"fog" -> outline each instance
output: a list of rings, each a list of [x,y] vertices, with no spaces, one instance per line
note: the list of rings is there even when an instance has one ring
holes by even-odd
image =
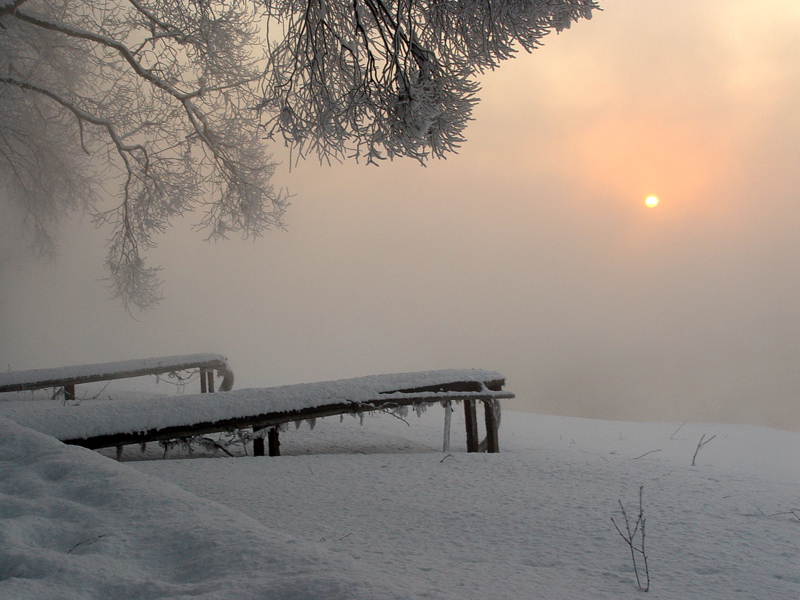
[[[18,236],[18,215],[10,214],[0,227],[0,366],[19,369],[194,352],[220,352],[231,360],[239,387],[312,381],[378,373],[460,367],[496,369],[506,375],[514,409],[611,419],[745,423],[800,430],[800,55],[800,5],[794,0],[698,0],[694,2],[604,0],[602,12],[483,77],[482,98],[460,153],[422,167],[412,161],[395,161],[376,168],[352,164],[321,166],[312,160],[290,168],[285,159],[274,180],[294,193],[285,231],[267,232],[262,239],[208,244],[192,226],[199,216],[178,222],[148,257],[163,268],[165,301],[156,310],[130,318],[110,297],[102,276],[105,231],[95,229],[87,219],[76,218],[65,226],[61,258],[51,265],[29,258]],[[646,209],[643,199],[655,193],[660,206]]]

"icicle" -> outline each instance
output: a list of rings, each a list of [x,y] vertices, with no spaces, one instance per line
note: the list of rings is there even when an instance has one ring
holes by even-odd
[[[362,411],[358,411],[357,413],[359,420],[361,426],[363,426],[364,420],[364,412]]]
[[[308,419],[307,421],[312,432],[315,427],[316,423],[316,418],[310,418],[312,419]]]
[[[302,421],[298,421],[300,420],[294,422],[296,429],[296,430],[300,428]]]

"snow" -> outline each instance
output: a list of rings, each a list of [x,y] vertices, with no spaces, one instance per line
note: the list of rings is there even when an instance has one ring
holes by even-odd
[[[278,412],[285,412],[347,402],[359,403],[379,398],[383,399],[402,398],[403,394],[384,394],[389,391],[430,386],[462,381],[493,381],[505,379],[500,373],[474,369],[448,370],[371,376],[325,382],[239,390],[206,394],[81,402],[77,406],[46,400],[8,400],[0,402],[0,415],[21,424],[61,440],[84,439],[97,436],[146,431],[170,427],[212,422]],[[481,395],[501,395],[487,390]],[[445,399],[449,396],[446,392],[435,396]]]
[[[282,437],[282,458],[201,458],[117,463],[99,454],[64,445],[0,418],[0,596],[4,598],[330,598],[541,599],[554,600],[639,598],[628,550],[610,520],[621,518],[618,500],[632,513],[643,485],[651,588],[647,598],[669,600],[745,599],[796,600],[800,597],[800,448],[799,434],[752,427],[705,424],[620,423],[504,411],[500,432],[501,454],[465,454],[462,411],[453,413],[452,453],[440,453],[443,411],[438,408],[404,422],[386,415],[363,419],[319,419],[314,430],[290,428]],[[717,436],[699,450],[695,467],[690,464],[702,436]]]
[[[371,599],[405,597],[390,590],[398,583],[369,575],[354,559],[330,553],[318,544],[297,539],[286,532],[270,529],[239,512],[201,498],[87,450],[66,445],[0,418],[0,595],[4,600],[57,599],[135,599],[176,598],[298,599],[302,598]]]

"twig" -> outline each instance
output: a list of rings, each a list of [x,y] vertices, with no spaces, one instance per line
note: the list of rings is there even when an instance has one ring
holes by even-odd
[[[217,441],[207,437],[201,438],[201,442],[211,445],[221,450],[229,456],[234,458],[234,456],[225,446],[221,444]]]
[[[698,444],[692,460],[691,466],[695,466],[696,462],[696,459],[700,449],[715,438],[716,435],[711,436],[709,439],[704,441],[705,435],[706,434],[702,434],[701,438]]]
[[[649,591],[650,583],[650,578],[646,552],[645,547],[645,530],[646,520],[644,516],[643,505],[643,486],[639,487],[639,512],[632,528],[624,506],[620,499],[618,501],[625,523],[625,534],[612,516],[611,519],[614,526],[619,534],[629,546],[636,580],[638,588],[645,592]],[[646,581],[644,587],[641,582],[638,565],[636,559],[636,552],[642,556]],[[639,546],[635,546],[635,538],[638,532],[640,535],[640,542]]]
[[[785,511],[768,514],[764,513],[760,508],[756,507],[756,508],[761,515],[765,517],[770,518],[787,515],[792,515],[800,520],[800,509],[789,509]]]
[[[687,422],[688,421],[684,421],[673,433],[669,438],[670,440],[674,439],[674,437]]]
[[[642,458],[650,454],[662,451],[662,449],[655,449],[657,450],[652,450],[645,453],[637,457],[633,458],[633,460],[637,460]]]
[[[71,554],[75,549],[82,545],[90,542],[96,540],[100,539],[106,536],[108,534],[102,534],[97,536],[91,537],[76,544],[67,552],[67,554]]]

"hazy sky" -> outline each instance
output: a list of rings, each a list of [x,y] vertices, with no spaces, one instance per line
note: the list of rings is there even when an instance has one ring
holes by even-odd
[[[505,374],[517,409],[602,418],[753,423],[800,430],[800,4],[795,0],[605,0],[599,13],[483,78],[482,98],[461,153],[423,168],[409,160],[374,168],[356,165],[321,167],[313,162],[279,170],[275,181],[295,194],[286,232],[267,233],[261,240],[206,244],[188,221],[177,224],[150,256],[164,267],[166,301],[134,322],[112,301],[101,281],[105,234],[77,219],[65,229],[62,258],[53,266],[35,262],[19,249],[11,219],[4,220],[0,250],[0,366],[19,369],[192,352],[221,352],[232,360],[238,387],[312,381],[377,373],[457,367],[493,368]],[[643,206],[650,193],[661,197],[657,209]]]

